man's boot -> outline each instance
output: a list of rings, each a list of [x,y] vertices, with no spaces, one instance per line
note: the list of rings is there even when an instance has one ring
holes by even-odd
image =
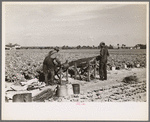
[[[103,77],[99,77],[101,78],[99,79],[103,81],[105,79]]]

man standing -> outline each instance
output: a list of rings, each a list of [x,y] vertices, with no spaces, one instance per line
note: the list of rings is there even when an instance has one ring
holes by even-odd
[[[108,53],[107,45],[106,47],[104,42],[101,42],[100,45],[100,50],[101,48],[100,53],[100,57],[99,66],[99,70],[100,80],[107,80],[107,56],[109,56],[109,51]]]
[[[58,65],[60,65],[60,61],[56,58],[52,58],[51,56],[55,53],[59,51],[58,47],[57,49],[56,47],[54,50],[49,52],[48,56],[44,59],[43,66],[43,73],[44,71],[46,85],[48,85],[52,84],[50,85],[54,84],[55,69],[56,67],[54,61],[55,59],[55,63],[56,61]]]

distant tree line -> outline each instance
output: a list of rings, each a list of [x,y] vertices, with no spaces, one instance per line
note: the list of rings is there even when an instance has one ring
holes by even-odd
[[[58,48],[65,49],[97,49],[100,47],[98,46],[99,47],[91,46],[79,46],[81,45],[75,46],[65,46],[65,45],[61,47]],[[37,47],[33,46],[35,47],[21,47],[21,49],[52,49],[56,47],[56,46],[44,47]],[[57,46],[57,47],[58,47],[59,46]]]
[[[27,47],[21,47],[21,49],[51,49],[56,48],[52,46],[48,47],[34,47],[36,46],[33,47],[29,46],[31,47],[25,46]]]
[[[146,45],[140,44],[138,44],[133,47],[128,47],[124,44],[121,45],[121,46],[118,44],[115,45],[117,46],[114,46],[110,44],[110,45],[107,46],[109,50],[110,49],[132,49],[130,48],[135,49],[146,49]],[[93,46],[95,45],[92,46],[88,46],[90,45],[86,46],[80,46],[82,45],[74,46],[69,46],[65,45],[58,48],[63,49],[100,49],[100,46]],[[43,46],[39,47],[35,46],[25,46],[23,47],[22,45],[21,49],[52,49],[56,47],[59,47],[57,46],[46,46],[48,47]],[[13,46],[14,45],[10,43],[11,44],[5,45],[9,47]]]

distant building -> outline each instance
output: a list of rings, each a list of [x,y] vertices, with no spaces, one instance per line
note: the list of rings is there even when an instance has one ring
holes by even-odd
[[[7,47],[5,44],[5,50],[11,50],[11,47]]]
[[[133,47],[136,49],[146,49],[146,45],[140,44],[138,44]]]
[[[137,46],[136,49],[140,49],[140,46]]]
[[[11,43],[7,45],[5,45],[5,50],[10,50],[15,49],[13,50],[20,49],[21,49],[21,46],[18,44],[16,44],[12,45]]]
[[[21,46],[19,44],[15,44],[13,45],[15,49],[21,49]]]

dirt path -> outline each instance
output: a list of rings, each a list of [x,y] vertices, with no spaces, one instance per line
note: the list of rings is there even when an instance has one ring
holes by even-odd
[[[70,78],[69,81],[70,82],[73,84],[73,83],[77,83],[80,84],[80,88],[81,92],[86,93],[86,92],[98,89],[102,87],[109,87],[114,86],[120,84],[122,84],[121,80],[122,81],[124,77],[128,76],[133,75],[138,77],[139,81],[143,81],[144,79],[146,82],[146,69],[144,68],[132,68],[134,69],[124,70],[126,69],[122,70],[108,71],[108,79],[104,81],[101,81],[97,79],[98,80],[93,80],[89,82],[76,80]]]
[[[114,71],[109,71],[108,74],[108,80],[105,81],[95,80],[88,82],[71,79],[68,80],[73,84],[76,83],[80,84],[80,94],[75,94],[71,96],[63,97],[55,97],[50,99],[44,102],[131,102],[129,101],[136,102],[146,102],[147,97],[146,90],[147,92],[146,85],[146,69],[144,68],[139,68],[137,69],[122,70]],[[132,84],[127,84],[120,81],[122,81],[124,77],[130,76],[133,75],[137,77],[138,79],[138,81],[137,82]]]
[[[77,80],[70,78],[68,79],[71,84],[80,84],[80,94],[75,94],[70,96],[62,97],[54,97],[44,101],[47,102],[117,102],[132,101],[145,102],[146,100],[146,90],[147,92],[146,85],[146,68],[132,68],[134,69],[122,70],[108,71],[108,79],[103,81],[98,80],[99,75],[97,78],[98,79],[92,80],[89,82]],[[138,82],[135,84],[126,84],[122,82],[123,78],[133,75],[137,77],[138,78]],[[28,91],[27,90],[19,91],[13,91],[7,92],[7,95],[10,95],[9,99],[10,98],[15,94],[21,92],[28,92],[32,93],[32,96],[38,95],[37,94],[41,91],[38,89],[34,90]],[[10,85],[12,85],[12,83],[6,83],[5,86],[6,90]],[[56,84],[55,86],[48,86],[48,88],[56,89]],[[22,87],[18,86],[20,88],[24,88]],[[45,89],[46,89],[46,87],[42,88]]]

